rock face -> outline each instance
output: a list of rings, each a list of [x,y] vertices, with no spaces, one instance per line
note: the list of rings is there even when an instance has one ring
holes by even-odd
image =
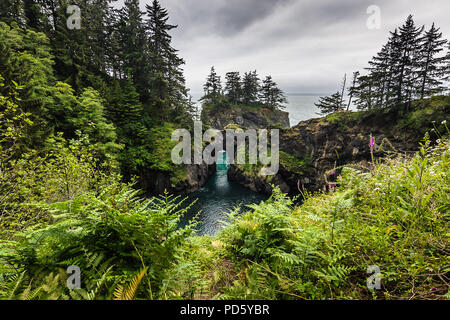
[[[284,193],[290,193],[291,189],[287,183],[291,174],[283,168],[281,168],[278,174],[269,178],[257,175],[249,175],[237,166],[233,165],[228,169],[227,175],[229,180],[237,182],[253,191],[258,192],[264,193],[268,195],[272,194],[272,184],[280,187],[280,190]]]
[[[171,194],[186,194],[191,193],[199,189],[206,183],[208,178],[216,171],[216,165],[209,165],[203,164],[201,165],[185,165],[184,170],[183,178],[174,180],[172,176],[166,172],[154,170],[147,170],[141,173],[141,178],[139,183],[139,187],[144,190],[153,195],[159,194],[163,194],[166,189]]]
[[[234,107],[222,108],[209,108],[205,107],[202,111],[202,119],[204,123],[208,124],[213,128],[219,130],[224,130],[227,126],[236,125],[242,128],[251,129],[264,129],[272,127],[282,128],[286,129],[290,127],[289,118],[289,113],[283,111],[266,108],[241,107],[233,106]]]
[[[398,119],[395,114],[368,114],[357,118],[351,113],[342,113],[337,119],[321,118],[301,122],[291,130],[284,132],[280,142],[280,149],[291,154],[298,154],[308,157],[311,161],[310,175],[306,177],[298,177],[301,183],[308,184],[304,179],[309,180],[311,186],[317,188],[324,185],[326,172],[344,165],[355,164],[364,164],[371,160],[371,153],[369,145],[370,137],[374,138],[377,146],[374,150],[374,156],[379,157],[390,151],[415,152],[420,138],[409,132],[397,130]],[[382,149],[377,148],[382,145]]]
[[[343,112],[330,117],[307,120],[288,130],[283,130],[280,136],[280,150],[290,155],[309,160],[303,173],[295,173],[280,162],[280,169],[277,175],[272,177],[262,177],[254,174],[250,174],[235,166],[229,170],[229,178],[242,184],[255,191],[269,193],[271,192],[271,184],[277,185],[285,192],[294,192],[298,193],[297,188],[303,186],[308,189],[320,189],[326,184],[326,173],[343,165],[356,164],[365,166],[371,159],[369,144],[370,136],[374,137],[377,146],[374,151],[374,157],[384,156],[386,152],[393,151],[405,153],[416,151],[421,137],[410,130],[401,130],[398,125],[398,117],[394,112],[377,114],[373,113],[361,114]],[[329,181],[333,181],[336,176],[330,176]],[[382,145],[382,149],[377,148]]]

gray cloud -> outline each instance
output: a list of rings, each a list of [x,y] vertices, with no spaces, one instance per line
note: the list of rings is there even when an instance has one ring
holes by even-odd
[[[166,0],[161,3],[171,9],[171,14],[172,20],[178,20],[180,25],[184,25],[182,33],[188,33],[193,30],[201,30],[207,33],[214,33],[223,36],[231,36],[244,31],[249,26],[256,21],[263,19],[270,15],[281,6],[294,2],[296,0],[216,0],[212,1],[198,0],[181,1],[179,0]]]
[[[178,28],[172,32],[175,47],[180,50],[180,54],[186,61],[185,72],[188,85],[194,92],[199,92],[212,64],[222,75],[229,70],[244,71],[257,69],[261,75],[271,74],[286,92],[314,92],[325,93],[335,91],[344,73],[350,74],[367,66],[367,62],[381,47],[388,37],[388,32],[401,25],[409,14],[413,14],[417,24],[430,26],[433,21],[440,27],[446,37],[450,37],[450,21],[447,16],[450,11],[450,2],[446,0],[423,1],[419,0],[279,0],[161,0],[162,5],[168,9],[171,23],[178,24]],[[381,30],[369,30],[366,26],[368,6],[374,4],[381,7]],[[142,8],[152,0],[141,0]]]
[[[245,28],[257,21],[265,18],[270,15],[281,5],[286,5],[293,0],[249,0],[245,1],[239,0],[227,0],[218,9],[216,12],[215,22],[216,21],[215,27],[221,34],[226,36],[241,32],[244,32]]]

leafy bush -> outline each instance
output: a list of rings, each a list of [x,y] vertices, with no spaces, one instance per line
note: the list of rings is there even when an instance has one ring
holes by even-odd
[[[148,293],[141,288],[137,293],[137,297],[157,298],[166,271],[174,260],[176,252],[183,244],[192,231],[190,226],[183,229],[178,228],[179,218],[190,208],[178,209],[182,205],[176,198],[164,197],[160,199],[143,200],[137,196],[138,191],[132,189],[131,186],[116,182],[112,179],[107,179],[99,184],[101,190],[98,194],[86,192],[69,201],[46,204],[38,204],[50,212],[55,222],[45,227],[27,229],[13,241],[4,245],[2,258],[6,264],[2,274],[4,279],[9,278],[19,270],[25,274],[34,291],[39,286],[42,273],[47,275],[57,273],[72,265],[78,266],[81,270],[82,288],[90,293],[93,298],[111,298],[114,290],[118,284],[131,279],[142,268],[148,268],[147,278],[144,282]],[[58,298],[70,295],[70,291],[65,287]],[[103,284],[101,289],[96,287],[99,281]]]

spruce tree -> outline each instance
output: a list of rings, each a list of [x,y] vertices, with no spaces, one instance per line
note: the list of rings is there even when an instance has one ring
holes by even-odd
[[[125,76],[122,69],[123,61],[122,62],[123,52],[121,38],[122,38],[122,34],[121,30],[122,26],[122,21],[120,17],[120,10],[110,8],[108,12],[107,19],[105,27],[106,37],[107,35],[106,42],[107,44],[105,48],[105,59],[106,71],[111,74],[113,79],[123,79]]]
[[[436,28],[434,22],[430,29],[426,31],[421,40],[419,66],[418,74],[420,82],[420,98],[422,99],[426,96],[430,96],[442,92],[444,88],[442,86],[443,82],[440,80],[443,78],[445,65],[444,66],[445,57],[440,56],[440,53],[444,50],[444,46],[447,42],[447,40],[443,39],[439,28]]]
[[[22,0],[4,0],[0,1],[0,20],[9,23],[15,22],[20,26],[24,26],[25,24],[25,20]]]
[[[376,106],[383,107],[386,103],[386,97],[391,81],[391,59],[390,61],[391,53],[391,48],[392,44],[390,39],[387,44],[383,46],[381,50],[369,63],[370,67],[368,68],[370,81],[373,83],[374,98]]]
[[[239,72],[228,72],[225,77],[226,79],[225,90],[226,96],[230,103],[235,104],[237,104],[241,102],[242,98],[242,87],[241,78]]]
[[[443,80],[446,81],[446,90],[448,91],[447,94],[450,94],[449,82],[450,80],[450,43],[448,46],[448,51],[444,59],[444,69]]]
[[[357,91],[356,85],[360,74],[357,70],[356,72],[353,73],[352,83],[350,87],[348,89],[349,95],[349,99],[347,107],[347,111],[348,111],[351,105],[353,99]]]
[[[369,110],[375,107],[376,96],[374,93],[374,81],[372,77],[368,75],[363,76],[359,76],[357,81],[356,88],[354,96],[356,105],[359,110]]]
[[[263,82],[260,88],[260,101],[266,106],[271,108],[276,109],[284,108],[282,104],[288,102],[282,90],[278,88],[277,84],[273,81],[271,76],[267,76]]]
[[[150,67],[149,72],[149,79],[150,97],[154,107],[165,118],[169,110],[175,110],[178,117],[188,106],[188,91],[185,86],[185,80],[182,67],[184,60],[178,56],[177,50],[173,48],[171,44],[172,40],[169,31],[177,27],[168,23],[169,18],[167,10],[161,7],[159,1],[154,0],[151,5],[146,6],[148,18],[146,21],[146,30],[149,41],[149,63]]]
[[[63,5],[55,0],[46,1],[46,9],[50,14],[50,19],[52,22],[52,28],[46,32],[49,36],[55,59],[55,73],[59,80],[69,84],[77,91],[83,87],[82,79],[82,71],[83,65],[86,61],[85,51],[83,51],[83,33],[84,29],[80,30],[69,30],[66,25],[66,13],[67,5]]]
[[[387,44],[387,58],[386,56],[388,66],[386,72],[385,79],[386,83],[385,87],[386,87],[384,99],[382,101],[382,107],[390,108],[395,106],[397,103],[396,95],[397,93],[395,90],[396,78],[399,62],[401,58],[401,54],[398,43],[401,41],[399,34],[398,29],[395,29],[391,34]]]
[[[220,76],[218,76],[215,70],[214,65],[211,69],[210,73],[203,88],[204,90],[204,95],[202,98],[202,100],[208,103],[214,104],[218,103],[222,94],[222,88]]]
[[[105,74],[107,70],[106,54],[109,44],[109,32],[108,28],[111,17],[109,4],[109,0],[97,0],[93,1],[89,1],[89,5],[86,5],[86,9],[82,13],[83,21],[90,21],[86,25],[86,36],[90,42],[89,50],[91,55],[90,63],[92,66],[92,70]]]
[[[327,114],[343,110],[345,106],[344,105],[342,99],[341,92],[336,92],[336,93],[330,96],[328,96],[320,97],[318,102],[314,104],[320,109],[322,115],[323,114]]]
[[[417,93],[416,79],[417,61],[419,57],[420,36],[424,28],[416,26],[412,15],[409,15],[405,23],[399,30],[398,41],[393,43],[394,56],[399,59],[391,61],[397,68],[396,72],[394,75],[394,89],[396,93],[397,102],[399,105],[404,103],[408,106]]]
[[[108,95],[111,97],[108,102],[107,114],[116,126],[121,127],[131,123],[138,122],[143,116],[143,107],[138,94],[130,76],[123,80],[114,80]]]
[[[125,0],[123,8],[119,12],[118,30],[117,31],[121,48],[120,52],[121,68],[121,76],[122,80],[130,74],[138,92],[140,95],[143,102],[148,95],[148,85],[146,77],[146,67],[147,55],[145,33],[143,22],[143,14],[139,8],[139,0]]]
[[[42,12],[41,1],[37,0],[23,0],[23,7],[25,19],[26,26],[34,29],[37,31],[45,31],[45,25],[46,19]]]
[[[252,105],[258,102],[260,86],[260,80],[258,76],[256,69],[255,71],[245,73],[243,79],[243,103],[246,105]]]

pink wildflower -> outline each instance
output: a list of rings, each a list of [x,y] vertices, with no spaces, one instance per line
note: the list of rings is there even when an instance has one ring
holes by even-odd
[[[370,138],[369,146],[371,150],[375,147],[375,138],[373,137]]]

